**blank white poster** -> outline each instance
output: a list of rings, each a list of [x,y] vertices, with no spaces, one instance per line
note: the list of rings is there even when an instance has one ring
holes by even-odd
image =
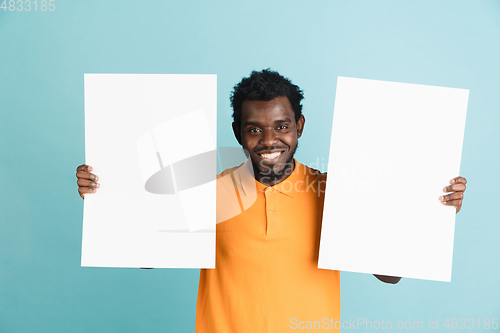
[[[86,164],[93,166],[93,173],[99,176],[100,187],[96,194],[85,195],[81,266],[114,267],[196,268],[215,268],[216,181],[216,112],[217,88],[216,75],[119,74],[85,74],[85,142]]]
[[[459,175],[469,90],[362,79],[339,77],[337,83],[324,210],[318,268],[442,281],[451,281],[455,218],[455,208],[441,204],[439,197],[451,179]]]

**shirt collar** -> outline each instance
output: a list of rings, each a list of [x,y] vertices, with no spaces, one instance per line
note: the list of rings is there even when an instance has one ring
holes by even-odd
[[[292,198],[302,191],[305,185],[305,168],[303,164],[297,162],[295,158],[294,159],[295,167],[293,172],[283,181],[273,186],[269,187],[261,183],[255,179],[251,159],[249,159],[235,171],[236,180],[239,184],[245,195],[251,195],[257,192],[264,191],[269,188],[273,189]]]

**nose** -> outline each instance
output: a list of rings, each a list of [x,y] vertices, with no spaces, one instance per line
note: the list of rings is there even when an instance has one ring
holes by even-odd
[[[269,147],[276,145],[279,141],[277,137],[277,133],[272,129],[265,129],[262,134],[260,142],[260,144],[264,146]]]

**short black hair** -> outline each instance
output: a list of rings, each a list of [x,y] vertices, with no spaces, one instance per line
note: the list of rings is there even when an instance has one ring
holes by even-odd
[[[239,126],[241,126],[241,120],[242,104],[246,100],[270,101],[278,97],[287,97],[295,114],[295,121],[297,122],[302,114],[302,107],[301,102],[304,97],[303,92],[298,86],[293,84],[288,78],[284,77],[277,72],[268,68],[261,71],[252,71],[250,76],[242,79],[239,83],[235,85],[230,97],[231,105],[233,109],[233,121]]]

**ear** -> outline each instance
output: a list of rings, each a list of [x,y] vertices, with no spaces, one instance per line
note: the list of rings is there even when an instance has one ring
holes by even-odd
[[[305,122],[305,118],[302,114],[296,124],[297,130],[297,138],[300,138],[302,134],[304,128]]]
[[[234,122],[232,124],[233,132],[235,136],[236,139],[240,145],[242,145],[241,140],[241,133],[240,126]]]

